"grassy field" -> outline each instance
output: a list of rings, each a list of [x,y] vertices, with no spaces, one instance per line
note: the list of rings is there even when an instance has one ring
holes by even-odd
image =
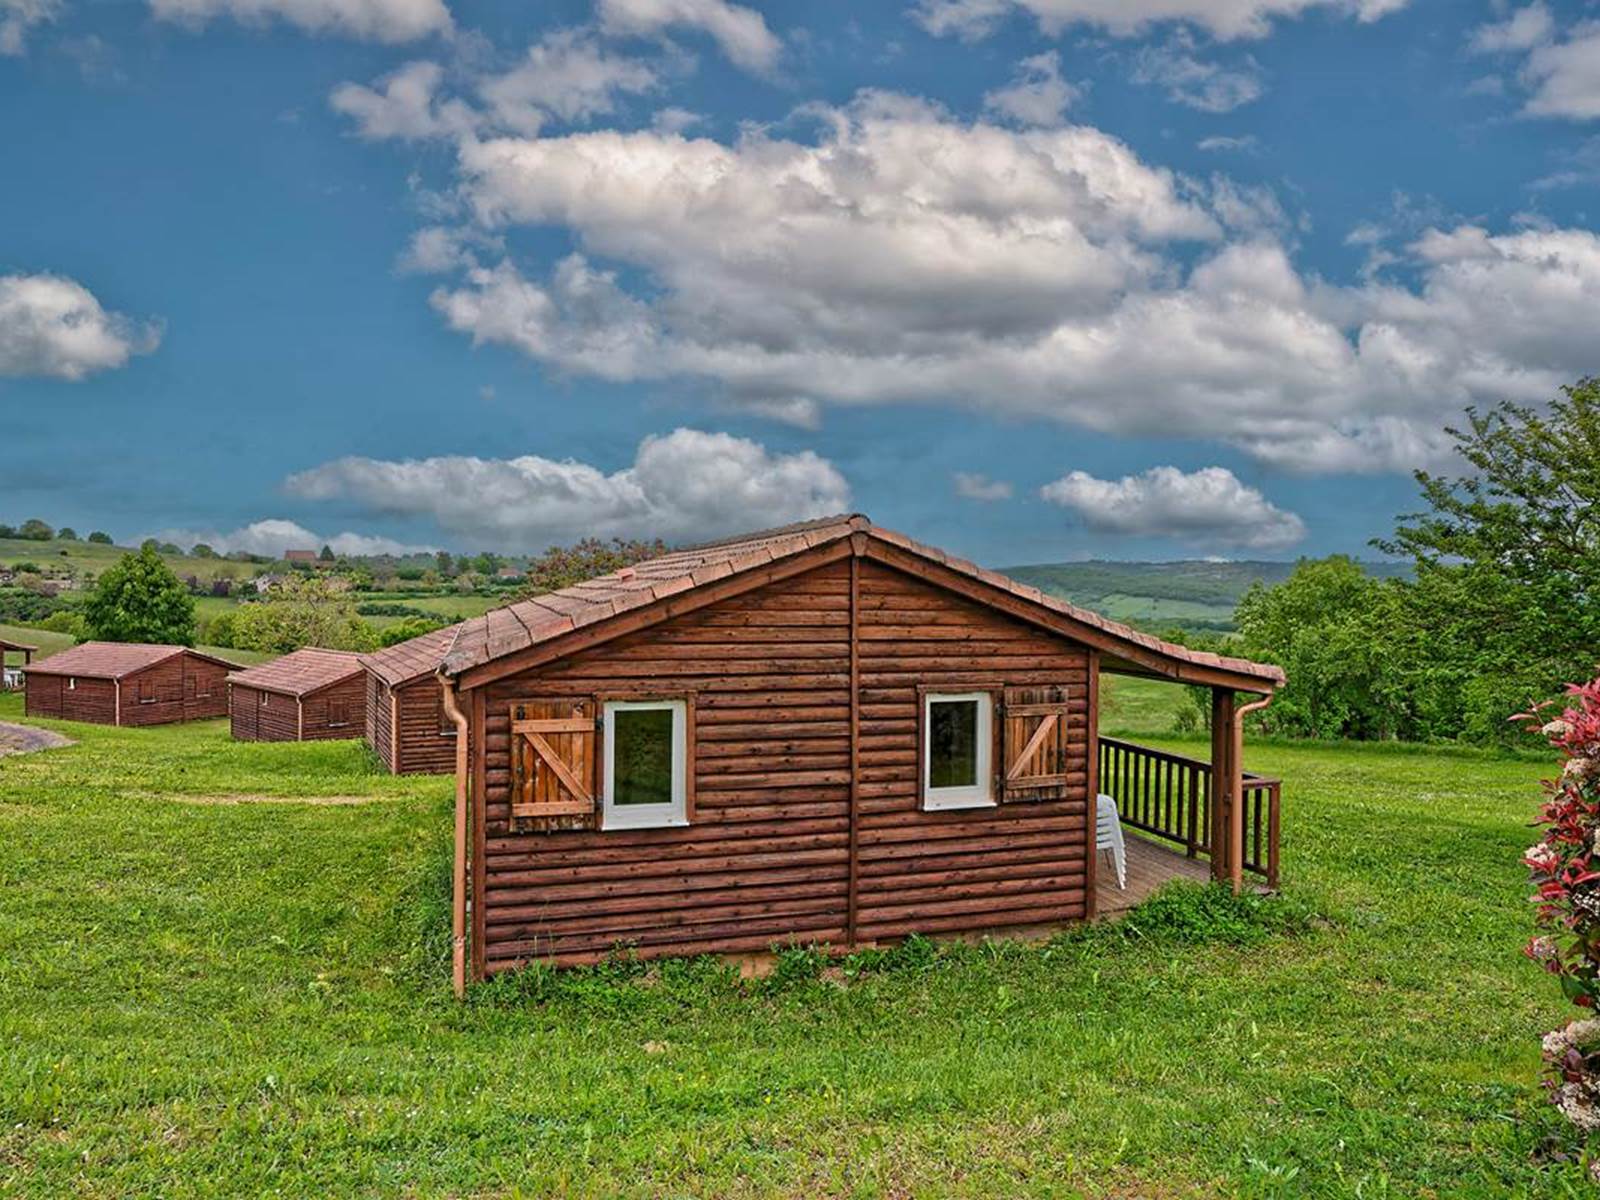
[[[512,978],[451,1002],[447,969],[449,780],[387,778],[360,744],[234,745],[219,722],[133,731],[58,724],[78,746],[0,762],[0,1193],[8,1196],[657,1196],[1532,1197],[1592,1195],[1577,1166],[1539,1160],[1546,1138],[1571,1143],[1536,1089],[1537,1035],[1567,1015],[1543,976],[1518,953],[1529,923],[1521,866],[1542,763],[1403,747],[1253,746],[1246,765],[1285,778],[1284,899],[1245,906],[1169,896],[1122,927],[1101,927],[1027,949],[1004,943],[927,954],[922,948],[818,978],[805,955],[788,954],[776,979],[752,985],[711,962]]]

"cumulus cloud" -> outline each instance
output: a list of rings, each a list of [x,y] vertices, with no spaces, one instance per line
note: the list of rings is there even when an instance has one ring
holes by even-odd
[[[26,48],[26,37],[32,27],[55,20],[63,8],[61,0],[0,0],[0,56],[20,56]]]
[[[1219,113],[1227,112],[1258,99],[1263,91],[1259,70],[1254,62],[1248,59],[1242,67],[1228,68],[1195,56],[1192,39],[1179,35],[1164,45],[1143,47],[1135,58],[1132,75],[1134,82],[1163,87],[1169,100],[1204,112]]]
[[[359,136],[371,140],[389,139],[420,140],[470,132],[477,124],[477,114],[460,100],[443,98],[438,94],[445,71],[437,62],[417,61],[405,64],[378,80],[376,88],[348,82],[338,85],[330,95],[329,106],[355,123]]]
[[[1062,124],[1066,110],[1081,96],[1081,89],[1062,78],[1059,52],[1051,51],[1021,60],[1011,84],[986,94],[984,101],[987,109],[1026,125],[1046,127]]]
[[[160,341],[160,328],[153,323],[140,323],[104,309],[95,296],[81,284],[69,278],[47,274],[28,275],[0,275],[0,376],[37,376],[79,380],[94,372],[123,366],[132,355],[151,352]]]
[[[448,325],[481,344],[510,346],[558,371],[622,382],[679,379],[711,386],[713,399],[746,411],[812,422],[824,407],[929,403],[1064,423],[1113,434],[1186,437],[1226,443],[1295,470],[1409,470],[1446,452],[1437,431],[1466,405],[1510,398],[1537,403],[1594,366],[1588,317],[1600,299],[1600,234],[1536,227],[1501,235],[1436,213],[1384,256],[1407,267],[1405,284],[1387,281],[1378,262],[1358,286],[1335,286],[1299,272],[1284,241],[1291,224],[1269,191],[1181,178],[1145,162],[1115,138],[1087,126],[1017,130],[956,119],[933,104],[869,92],[843,109],[818,109],[823,135],[807,142],[748,129],[730,143],[640,130],[461,140],[456,193],[478,228],[493,235],[516,225],[566,230],[577,249],[542,267],[509,258],[475,264],[434,291],[431,301]]]
[[[1040,489],[1042,499],[1073,511],[1092,531],[1126,536],[1174,538],[1188,543],[1280,551],[1301,541],[1307,532],[1299,516],[1272,505],[1259,491],[1244,484],[1227,468],[1210,467],[1187,473],[1168,465],[1112,481],[1100,479],[1082,471],[1074,471]]]
[[[401,43],[451,31],[451,15],[442,0],[150,0],[151,11],[159,18],[198,27],[224,15],[249,24],[263,24],[279,19],[312,34],[335,34],[386,43]]]
[[[1009,482],[991,479],[981,473],[956,472],[953,477],[954,492],[961,498],[984,502],[994,502],[1010,499],[1013,494],[1013,487]]]
[[[745,70],[762,73],[774,70],[782,52],[782,41],[770,30],[761,14],[750,8],[720,0],[599,0],[597,13],[602,30],[612,35],[631,36],[656,36],[674,28],[698,29],[711,37],[731,62]]]
[[[1469,49],[1480,54],[1524,54],[1517,77],[1527,94],[1523,114],[1583,121],[1600,118],[1600,20],[1582,20],[1564,32],[1558,31],[1556,20],[1546,4],[1537,0],[1499,21],[1480,26],[1470,34]]]
[[[478,266],[477,251],[503,251],[503,240],[469,227],[456,228],[435,225],[416,230],[396,262],[397,270],[404,274],[439,274]]]
[[[1294,18],[1311,11],[1322,10],[1368,22],[1405,7],[1408,0],[920,0],[911,8],[912,17],[934,35],[954,35],[970,39],[986,36],[1012,11],[1031,13],[1046,33],[1055,36],[1070,25],[1085,24],[1117,36],[1137,36],[1157,24],[1183,22],[1197,27],[1222,40],[1264,37],[1276,18]]]
[[[261,520],[233,530],[171,528],[158,531],[148,536],[186,548],[203,543],[224,554],[239,552],[278,558],[288,549],[317,549],[326,544],[337,554],[356,556],[391,555],[399,556],[433,551],[436,547],[404,543],[385,537],[364,535],[346,531],[330,536],[320,535],[290,520],[276,518]]]
[[[452,455],[397,462],[349,456],[291,476],[284,485],[291,494],[313,500],[346,499],[372,512],[430,518],[446,531],[473,544],[528,551],[586,536],[658,536],[671,541],[691,540],[844,511],[849,507],[850,489],[836,467],[814,453],[774,454],[758,443],[729,435],[680,428],[670,434],[645,438],[629,467],[610,473],[587,463],[528,455],[504,460]]]
[[[1228,152],[1253,153],[1259,149],[1259,139],[1254,135],[1232,136],[1218,135],[1201,139],[1197,144],[1198,149],[1208,152]]]
[[[551,115],[570,123],[613,111],[618,93],[644,93],[657,87],[656,73],[642,62],[606,51],[594,40],[575,30],[554,32],[529,49],[523,61],[510,71],[484,79],[478,87],[493,122],[500,128],[530,135],[537,134]]]

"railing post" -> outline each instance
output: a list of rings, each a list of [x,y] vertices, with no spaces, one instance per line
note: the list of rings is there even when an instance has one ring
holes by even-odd
[[[1201,800],[1201,779],[1202,773],[1199,767],[1192,765],[1189,769],[1189,781],[1185,836],[1187,857],[1193,859],[1198,855],[1198,817]]]
[[[1279,874],[1279,852],[1281,784],[1274,780],[1269,789],[1267,880],[1268,887],[1275,890],[1278,886]]]
[[[1235,695],[1231,689],[1216,687],[1212,689],[1211,762],[1211,859],[1213,880],[1240,883],[1238,857],[1242,857],[1242,812],[1240,808],[1240,780],[1235,759],[1234,723]]]

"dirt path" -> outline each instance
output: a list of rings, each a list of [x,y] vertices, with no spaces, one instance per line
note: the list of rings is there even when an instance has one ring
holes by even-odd
[[[0,757],[13,754],[27,753],[72,745],[72,740],[52,731],[19,724],[0,722]]]

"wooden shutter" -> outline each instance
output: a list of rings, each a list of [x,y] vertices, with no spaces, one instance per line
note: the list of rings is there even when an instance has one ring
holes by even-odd
[[[1005,689],[1002,714],[1001,800],[1011,802],[1055,799],[1064,795],[1071,763],[1067,689],[1063,687]]]
[[[596,704],[592,697],[519,701],[511,706],[512,816],[516,818],[591,816],[595,813],[599,747],[596,731]]]

